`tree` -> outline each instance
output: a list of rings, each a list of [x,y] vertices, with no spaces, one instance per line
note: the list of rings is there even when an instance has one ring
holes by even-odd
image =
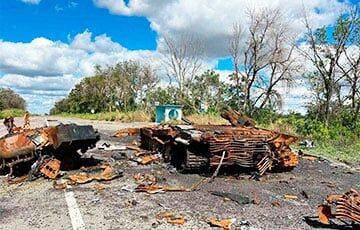
[[[345,100],[350,100],[350,108],[353,115],[352,122],[354,122],[358,119],[360,111],[360,22],[359,15],[358,11],[351,11],[348,17],[340,16],[337,21],[337,25],[334,34],[337,40],[342,37],[347,36],[346,41],[347,48],[343,48],[343,55],[336,64],[338,66],[340,74],[344,77],[343,81],[346,88],[348,88],[348,92]]]
[[[241,45],[243,33],[243,31],[240,23],[234,23],[232,29],[231,35],[229,41],[229,52],[232,60],[234,71],[234,72],[230,77],[234,82],[234,94],[233,96],[235,100],[236,107],[239,108],[243,106],[243,96],[244,88],[243,82],[240,75],[241,55],[241,50],[242,46]]]
[[[258,12],[254,11],[249,11],[248,16],[250,22],[243,46],[241,49],[241,61],[239,64],[237,54],[239,49],[236,45],[241,33],[239,26],[235,26],[233,30],[232,41],[230,45],[232,51],[231,53],[233,60],[235,69],[242,67],[243,71],[235,70],[235,86],[242,88],[243,97],[242,110],[251,115],[257,109],[261,109],[272,103],[275,98],[279,103],[281,100],[280,94],[276,91],[276,87],[281,83],[287,83],[289,84],[293,82],[293,74],[297,71],[298,67],[293,57],[294,42],[294,36],[289,26],[289,22],[285,21],[283,13],[279,9],[273,10],[266,9]],[[241,74],[243,87],[239,86],[237,74]]]
[[[304,24],[307,30],[305,37],[306,45],[298,46],[300,53],[315,67],[315,71],[309,75],[313,86],[312,88],[316,95],[315,105],[318,113],[321,119],[328,123],[332,115],[335,116],[337,111],[344,107],[345,101],[349,99],[352,101],[352,107],[356,112],[357,104],[359,79],[359,52],[352,53],[351,50],[358,46],[359,28],[359,21],[358,14],[354,11],[348,12],[340,15],[331,32],[330,33],[327,26],[317,29],[312,28],[307,15],[304,10]],[[349,94],[345,93],[345,88],[349,88]]]
[[[95,76],[85,78],[69,93],[68,97],[56,103],[51,113],[69,112],[72,113],[84,113],[93,111],[100,112],[112,111],[121,109],[124,110],[131,110],[139,107],[146,106],[146,97],[147,91],[153,88],[157,82],[157,79],[155,74],[149,66],[132,61],[126,61],[115,64],[115,66],[102,68],[98,66],[96,67]]]
[[[26,108],[26,103],[24,99],[18,94],[9,88],[1,88],[0,91],[0,108],[1,110],[15,108],[25,110]]]
[[[166,68],[166,71],[170,81],[170,83],[175,81],[179,89],[180,94],[179,95],[180,101],[183,103],[186,96],[188,96],[189,91],[187,83],[192,81],[196,74],[201,70],[202,64],[202,56],[204,49],[201,41],[191,36],[187,35],[182,35],[177,39],[166,34],[163,38],[163,42],[161,48],[159,49],[162,56],[162,60]]]
[[[220,81],[220,75],[216,73],[212,70],[208,70],[203,73],[194,77],[193,81],[188,83],[190,87],[190,95],[191,105],[194,111],[197,111],[203,106],[207,107],[207,109],[211,109],[216,111],[224,105],[224,83]]]

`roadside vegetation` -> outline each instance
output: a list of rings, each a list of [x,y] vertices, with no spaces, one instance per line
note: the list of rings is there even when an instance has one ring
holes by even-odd
[[[89,113],[62,113],[56,114],[57,116],[68,117],[73,117],[90,120],[102,120],[109,121],[130,122],[150,122],[154,120],[153,118],[153,114],[147,113],[149,112],[138,110],[134,110],[136,111],[120,112],[107,112],[93,113],[95,114]]]
[[[20,117],[24,116],[25,112],[24,110],[20,109],[4,109],[6,110],[1,110],[0,113],[0,119],[3,119],[7,117]]]
[[[19,95],[12,90],[8,88],[0,88],[0,119],[2,119],[6,117],[11,117],[9,116],[16,117],[23,116],[25,112],[26,106],[25,100]]]
[[[356,11],[350,11],[338,16],[337,22],[330,27],[312,28],[305,13],[303,20],[306,33],[300,35],[295,33],[280,10],[265,10],[258,12],[249,12],[248,17],[249,25],[244,29],[239,22],[235,22],[228,40],[228,51],[233,63],[233,70],[226,81],[220,80],[220,75],[213,70],[204,71],[203,58],[204,43],[192,36],[182,35],[175,37],[164,36],[162,45],[159,49],[163,63],[161,75],[149,65],[134,61],[124,61],[112,66],[103,67],[97,66],[95,75],[83,79],[70,93],[66,98],[56,103],[50,114],[79,117],[89,119],[131,122],[154,120],[154,106],[161,104],[182,104],[184,114],[189,120],[201,124],[222,124],[226,123],[219,115],[222,109],[227,106],[239,111],[256,120],[258,126],[297,135],[302,139],[314,140],[316,147],[304,151],[350,162],[360,162],[360,44],[360,20]],[[311,93],[305,96],[310,100],[305,106],[308,112],[303,115],[295,113],[285,115],[280,113],[284,100],[280,89],[285,86],[296,88],[299,82],[305,82]],[[162,86],[166,82],[166,87]]]

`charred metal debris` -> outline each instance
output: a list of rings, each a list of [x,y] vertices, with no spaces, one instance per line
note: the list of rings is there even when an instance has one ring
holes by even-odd
[[[178,168],[187,171],[207,170],[217,168],[221,166],[239,166],[255,172],[254,176],[260,176],[269,170],[290,170],[298,164],[298,155],[292,151],[289,145],[297,141],[297,137],[269,130],[254,127],[254,122],[250,119],[232,110],[227,110],[227,112],[223,113],[223,117],[228,119],[232,125],[163,125],[145,128],[140,129],[141,147],[147,150],[156,151],[161,153],[165,161],[169,162]]]
[[[319,205],[317,211],[318,216],[320,221],[324,224],[330,224],[331,219],[337,219],[348,224],[360,224],[360,192],[354,189],[350,189],[349,191],[339,195],[338,194],[328,195],[326,199],[326,204]]]
[[[16,127],[12,121],[8,127],[8,134],[0,138],[0,171],[7,173],[9,179],[15,172],[29,170],[29,179],[33,179],[42,174],[51,179],[55,179],[58,175],[61,169],[66,170],[76,168],[76,164],[79,164],[81,156],[78,151],[84,153],[89,149],[94,148],[101,136],[94,130],[92,126],[81,126],[73,124],[63,124],[33,129],[29,127],[28,120],[25,127]],[[5,121],[9,122],[14,120],[10,118]]]

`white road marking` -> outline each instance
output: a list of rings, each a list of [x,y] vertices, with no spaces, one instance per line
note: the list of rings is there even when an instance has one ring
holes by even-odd
[[[65,197],[67,204],[71,221],[72,226],[74,230],[84,230],[86,229],[85,226],[81,213],[79,209],[73,192],[71,191],[66,191],[65,189]],[[69,185],[68,188],[71,188]]]

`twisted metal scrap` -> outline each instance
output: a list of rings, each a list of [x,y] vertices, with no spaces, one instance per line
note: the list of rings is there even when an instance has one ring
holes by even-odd
[[[336,208],[335,217],[339,219],[352,220],[352,221],[360,223],[360,194],[357,190],[353,189],[351,189],[351,190],[340,196],[331,196],[331,195],[327,197],[327,201],[330,203],[334,203],[336,204]]]
[[[318,208],[318,213],[320,221],[325,224],[328,224],[330,218],[336,218],[344,221],[349,220],[360,224],[360,195],[358,191],[354,189],[349,189],[351,190],[341,195],[328,195],[326,200],[328,204],[335,204],[336,208],[335,214],[331,213],[331,209],[330,205],[320,205]]]

